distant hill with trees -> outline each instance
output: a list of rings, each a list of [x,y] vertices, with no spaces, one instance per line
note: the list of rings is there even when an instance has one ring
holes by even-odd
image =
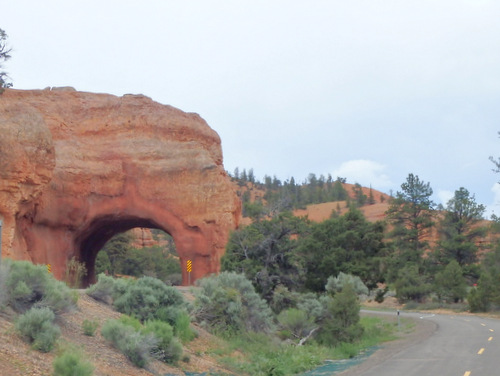
[[[237,169],[230,175],[236,185],[243,204],[242,227],[231,236],[222,265],[223,270],[243,272],[253,282],[257,290],[272,304],[278,291],[282,300],[284,291],[324,291],[328,277],[335,277],[341,272],[357,276],[373,292],[383,297],[382,285],[393,291],[400,302],[434,302],[438,304],[467,302],[472,310],[487,310],[500,303],[500,293],[493,293],[493,281],[500,282],[500,265],[494,269],[492,260],[499,254],[498,235],[500,221],[495,217],[491,222],[484,219],[485,207],[475,201],[475,196],[463,187],[457,189],[452,199],[445,205],[436,205],[431,198],[433,193],[430,183],[421,181],[417,175],[410,173],[396,193],[386,194],[369,187],[347,183],[345,178],[310,174],[306,180],[299,184],[292,178],[282,181],[276,177],[265,176],[263,181],[256,180],[253,169]]]

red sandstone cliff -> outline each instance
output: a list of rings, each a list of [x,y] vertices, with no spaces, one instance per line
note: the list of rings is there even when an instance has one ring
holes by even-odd
[[[76,257],[85,262],[92,276],[96,253],[113,234],[136,227],[160,228],[173,236],[182,263],[186,281],[185,263],[189,258],[193,263],[191,282],[208,273],[217,272],[229,233],[237,224],[240,212],[240,203],[222,165],[220,138],[200,116],[157,103],[142,95],[126,95],[122,97],[65,90],[52,89],[27,91],[7,90],[0,98],[0,218],[4,221],[2,242],[3,256],[18,259],[28,259],[36,263],[51,264],[55,277],[63,277],[67,260]]]

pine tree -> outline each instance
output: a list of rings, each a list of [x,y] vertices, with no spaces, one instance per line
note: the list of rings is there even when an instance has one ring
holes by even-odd
[[[441,237],[437,252],[437,259],[442,263],[446,263],[452,260],[456,260],[460,266],[468,265],[474,263],[477,259],[476,255],[478,250],[477,241],[487,230],[483,227],[477,224],[483,219],[483,215],[486,209],[484,205],[476,203],[474,195],[470,195],[467,189],[462,187],[454,193],[454,197],[448,201],[444,215],[439,224],[439,230]]]
[[[7,35],[4,30],[0,29],[0,69],[3,68],[2,62],[5,61],[9,60],[11,56],[9,54],[11,50],[12,49],[8,48],[6,43]],[[3,93],[4,89],[12,86],[12,84],[6,81],[7,77],[7,73],[2,71],[0,71],[0,94]]]
[[[417,175],[409,174],[405,183],[401,185],[402,191],[398,191],[395,196],[391,201],[390,207],[386,213],[389,220],[394,227],[391,235],[398,250],[405,255],[408,261],[420,261],[423,251],[428,245],[425,239],[434,224],[433,219],[434,202],[431,199],[433,191],[429,183],[425,183],[419,179]]]

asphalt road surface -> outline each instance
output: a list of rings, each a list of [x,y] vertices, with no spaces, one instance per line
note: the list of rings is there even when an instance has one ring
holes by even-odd
[[[414,318],[417,322],[416,335],[412,340],[406,340],[397,341],[378,351],[365,362],[342,373],[341,376],[495,376],[500,375],[500,320],[466,315],[455,315],[401,312],[401,318],[406,317]]]

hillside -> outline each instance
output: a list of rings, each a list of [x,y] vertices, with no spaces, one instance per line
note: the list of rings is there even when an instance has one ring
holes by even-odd
[[[308,205],[305,209],[299,209],[292,212],[297,216],[306,216],[311,220],[315,222],[320,222],[330,218],[331,214],[340,208],[340,213],[341,215],[346,213],[348,209],[347,205],[345,201],[338,201],[336,202],[329,202],[325,203]],[[378,203],[361,207],[360,209],[368,220],[372,222],[385,219],[385,213],[390,205],[386,202],[382,203]]]
[[[66,348],[68,343],[75,344],[83,350],[87,358],[95,367],[95,376],[137,376],[160,375],[185,375],[184,371],[194,373],[200,373],[212,371],[229,372],[220,367],[205,353],[217,344],[216,339],[200,328],[196,327],[199,337],[184,347],[184,354],[189,357],[189,362],[180,362],[177,368],[158,361],[151,362],[150,370],[140,369],[132,365],[125,356],[111,346],[100,334],[98,329],[94,337],[85,336],[82,331],[82,324],[85,319],[98,321],[100,326],[107,320],[118,318],[121,314],[113,310],[109,305],[95,301],[80,290],[77,311],[65,314],[57,322],[61,329],[60,348]],[[0,317],[0,374],[7,376],[47,376],[52,374],[52,363],[57,354],[57,350],[46,354],[33,350],[14,333],[13,315],[2,313]]]

